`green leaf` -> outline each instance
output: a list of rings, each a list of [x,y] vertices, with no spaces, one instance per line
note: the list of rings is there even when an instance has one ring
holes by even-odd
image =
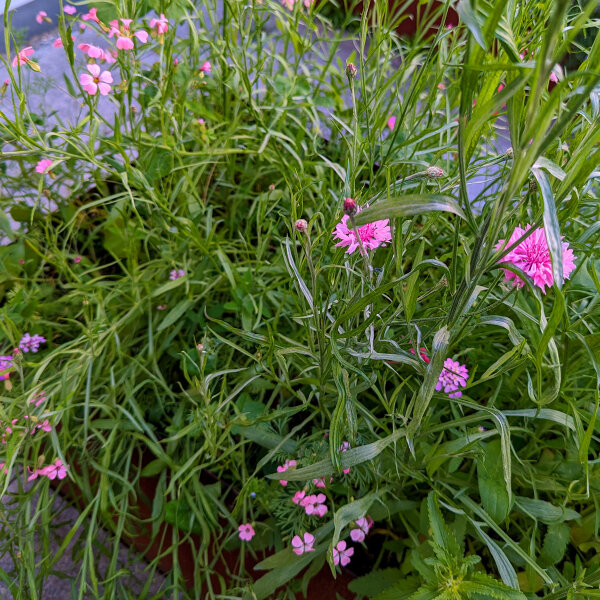
[[[546,524],[552,524],[566,521],[575,520],[580,518],[580,514],[571,509],[556,506],[546,501],[518,496],[515,496],[515,505],[524,513]]]
[[[438,504],[437,497],[434,492],[429,492],[427,499],[428,514],[430,526],[432,531],[432,537],[435,544],[446,551],[450,556],[457,557],[463,556],[461,552],[456,539],[452,531],[447,526],[443,518]]]
[[[570,539],[570,527],[564,523],[552,523],[548,528],[540,555],[540,561],[543,565],[548,566],[557,564],[563,557]]]
[[[467,27],[480,47],[485,51],[487,51],[487,45],[483,33],[480,19],[472,5],[471,0],[460,0],[456,8],[460,19]]]
[[[384,490],[380,489],[377,494],[372,492],[357,500],[345,505],[335,512],[334,519],[334,533],[331,545],[332,548],[336,546],[340,538],[343,528],[352,522],[365,517],[371,505],[379,496],[383,494]]]
[[[498,523],[505,520],[508,515],[510,508],[510,500],[504,479],[503,458],[500,440],[494,440],[486,444],[481,444],[484,450],[482,455],[477,461],[477,470],[479,490],[483,507],[491,518]]]
[[[448,212],[456,215],[464,219],[466,218],[462,210],[456,201],[452,198],[448,196],[438,195],[405,195],[378,201],[359,213],[354,218],[357,227],[379,220],[410,216],[419,215],[429,212]]]
[[[162,331],[173,324],[177,321],[189,310],[194,306],[194,300],[186,299],[179,302],[165,317],[161,322],[156,331],[158,332]]]
[[[406,577],[400,569],[392,568],[376,569],[361,577],[356,578],[348,584],[349,590],[359,596],[365,596],[368,598],[372,598],[386,589],[402,581],[406,586]]]
[[[159,458],[152,461],[145,466],[141,473],[141,477],[151,477],[157,475],[163,471],[167,467],[167,463],[162,459]]]

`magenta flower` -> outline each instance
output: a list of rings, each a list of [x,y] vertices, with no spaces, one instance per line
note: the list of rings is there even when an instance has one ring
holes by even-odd
[[[45,343],[46,339],[41,336],[36,334],[32,336],[27,332],[21,339],[19,343],[19,348],[22,352],[26,353],[31,351],[33,353],[37,353],[39,349],[40,344]]]
[[[318,478],[314,478],[313,480],[313,484],[318,488],[325,488],[326,486],[325,478],[324,477],[320,477]],[[330,477],[330,484],[333,480],[333,477]]]
[[[294,495],[292,499],[292,502],[297,505],[300,504],[306,495],[306,491],[304,490],[298,490]]]
[[[160,35],[167,33],[168,29],[168,21],[164,14],[160,13],[160,18],[156,19],[156,18],[151,19],[149,24],[150,28],[156,29],[157,34]]]
[[[176,280],[186,275],[186,272],[182,269],[175,269],[170,272],[169,279],[172,280]]]
[[[35,170],[37,173],[44,174],[48,172],[50,167],[51,166],[53,161],[49,159],[41,159],[36,165]]]
[[[32,435],[37,429],[40,429],[45,432],[50,432],[52,431],[52,427],[50,424],[48,419],[45,419],[42,423],[38,423],[34,428],[32,431]]]
[[[211,64],[209,61],[205,61],[201,66],[199,70],[202,72],[207,73],[211,73]]]
[[[33,47],[29,46],[30,47],[26,47],[17,53],[17,56],[13,59],[12,64],[13,67],[16,67],[18,62],[19,65],[23,65],[31,63],[28,57],[32,55],[34,51]]]
[[[294,460],[286,460],[284,464],[277,467],[277,472],[280,473],[286,472],[289,469],[295,469],[297,462]],[[287,486],[288,481],[286,480],[279,480],[280,484],[283,486]]]
[[[38,24],[40,24],[44,22],[45,21],[51,23],[52,21],[48,17],[46,12],[44,11],[39,11],[36,16],[35,19]]]
[[[328,509],[326,505],[324,504],[326,500],[326,496],[321,493],[307,496],[301,501],[301,505],[305,508],[305,512],[308,516],[313,515],[320,517],[322,517],[327,513]]]
[[[9,355],[7,356],[0,356],[0,381],[8,380],[10,376],[10,372],[6,372],[12,368],[13,364],[13,357]]]
[[[97,23],[101,22],[97,16],[97,9],[93,7],[90,11],[82,16],[82,20],[87,21],[92,21]]]
[[[73,262],[76,264],[77,264],[81,262],[82,258],[81,256],[77,256],[73,258]]]
[[[77,11],[77,9],[73,6],[69,5],[65,5],[63,8],[64,13],[71,15],[75,14]]]
[[[534,285],[538,286],[544,294],[546,286],[552,286],[554,282],[552,271],[552,264],[544,227],[537,229],[504,257],[502,261],[511,263],[523,271],[532,278]],[[575,268],[574,260],[576,259],[567,242],[562,242],[563,275],[566,280]],[[504,246],[509,247],[532,228],[529,224],[524,228],[516,227],[507,243],[500,239],[496,246],[497,251]],[[513,285],[521,289],[525,283],[521,277],[505,268],[505,281],[513,280]]]
[[[348,227],[348,223],[349,215],[345,215],[335,229],[333,233],[334,239],[340,240],[335,247],[347,247],[346,253],[351,254],[356,250],[360,248],[360,240],[365,251],[377,249],[380,246],[384,246],[391,241],[391,232],[389,224],[389,219],[379,220],[372,223],[369,223],[357,228],[358,238],[354,229]],[[357,207],[357,213],[360,212],[360,207]]]
[[[58,478],[60,481],[66,477],[67,473],[68,466],[64,465],[60,459],[56,459],[54,464],[45,467],[39,471],[39,474],[47,477],[51,480]]]
[[[255,531],[250,523],[239,525],[238,529],[239,533],[238,534],[240,539],[244,541],[250,541],[255,535]]]
[[[369,517],[359,519],[355,522],[356,528],[351,530],[350,536],[353,541],[358,543],[363,542],[365,538],[373,524],[373,520]]]
[[[390,116],[387,122],[387,125],[390,130],[393,131],[395,127],[396,121],[396,116],[392,115],[393,116]]]
[[[349,564],[350,558],[354,553],[354,548],[350,547],[347,548],[347,544],[343,539],[332,549],[333,555],[333,561],[336,566],[340,564],[344,567]]]
[[[32,397],[30,401],[30,403],[36,404],[35,405],[35,407],[37,407],[41,404],[46,401],[46,397],[45,392],[36,392]]]
[[[314,551],[314,547],[313,547],[315,539],[313,535],[307,532],[301,537],[297,535],[292,538],[291,542],[294,554],[301,555],[306,552],[310,552]]]
[[[435,388],[437,392],[442,390],[448,394],[450,398],[461,397],[463,392],[459,390],[459,387],[466,387],[468,378],[468,370],[466,365],[462,365],[448,357],[444,363],[444,367],[441,372]]]
[[[121,50],[130,50],[134,48],[133,37],[137,38],[142,43],[147,43],[148,33],[142,30],[133,32],[130,28],[133,19],[120,19],[121,23],[120,26],[118,20],[109,21],[110,28],[109,33],[109,38],[114,36],[117,38],[116,47]]]
[[[87,68],[90,74],[86,73],[80,74],[80,82],[86,92],[91,95],[95,95],[99,89],[101,95],[105,96],[109,94],[111,87],[109,84],[113,82],[112,74],[108,71],[104,71],[101,73],[100,66],[96,64],[88,64]]]

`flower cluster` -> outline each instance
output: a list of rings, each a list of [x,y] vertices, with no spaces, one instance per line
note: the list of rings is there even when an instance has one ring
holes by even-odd
[[[461,397],[463,392],[459,390],[459,387],[466,387],[468,378],[468,370],[466,365],[462,365],[457,361],[447,358],[444,363],[444,367],[441,372],[437,383],[435,387],[436,391],[444,391],[451,398]]]
[[[172,280],[176,280],[186,275],[186,272],[182,269],[175,269],[170,272],[169,279]]]
[[[31,337],[29,333],[25,333],[25,335],[21,339],[19,343],[19,348],[22,352],[26,353],[28,352],[37,353],[41,344],[46,342],[46,338],[37,334]]]

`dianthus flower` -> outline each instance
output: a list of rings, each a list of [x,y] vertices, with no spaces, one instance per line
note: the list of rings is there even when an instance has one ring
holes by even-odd
[[[35,171],[38,173],[43,174],[48,172],[49,168],[52,164],[52,160],[48,159],[42,159],[36,164]]]
[[[35,21],[39,24],[43,23],[45,21],[51,23],[52,21],[48,17],[47,13],[44,11],[39,11],[36,16]]]
[[[357,228],[358,238],[354,229],[348,227],[348,223],[349,215],[345,215],[335,229],[333,233],[334,239],[340,240],[335,247],[348,247],[346,253],[351,254],[358,249],[362,252],[360,240],[365,251],[372,250],[391,242],[391,232],[389,224],[389,219],[380,220],[369,223]],[[357,213],[360,212],[360,207],[357,207]]]
[[[142,30],[134,32],[129,29],[133,19],[120,19],[121,23],[120,26],[118,20],[109,21],[110,28],[109,37],[115,36],[117,38],[116,47],[120,50],[130,50],[134,48],[133,37],[137,38],[141,43],[147,43],[148,33]]]
[[[335,565],[341,564],[341,566],[345,566],[349,564],[350,558],[354,553],[354,548],[350,547],[347,548],[347,544],[343,539],[332,549],[333,557],[334,566]]]
[[[169,279],[172,280],[176,280],[186,275],[186,272],[182,269],[175,269],[170,272]]]
[[[294,469],[298,463],[294,460],[286,460],[284,464],[277,467],[277,472],[280,473],[286,472],[289,469]],[[280,484],[283,486],[287,486],[288,481],[286,480],[279,480]]]
[[[0,356],[0,381],[4,380],[8,380],[10,376],[10,372],[4,372],[9,370],[13,365],[13,357],[9,355],[7,356]]]
[[[293,552],[298,555],[301,555],[306,552],[310,552],[314,551],[314,547],[313,547],[315,539],[313,535],[307,532],[308,533],[304,533],[302,538],[297,535],[293,537],[291,541]]]
[[[82,20],[86,21],[90,20],[94,22],[99,23],[100,21],[98,17],[97,16],[97,9],[95,8],[91,8],[88,13],[82,15]]]
[[[211,73],[211,64],[209,61],[205,61],[201,66],[199,70],[204,73]]]
[[[19,343],[19,349],[25,353],[30,352],[34,353],[38,352],[40,344],[46,342],[45,338],[41,336],[36,334],[32,336],[27,332],[21,339]]]
[[[395,127],[396,121],[396,116],[392,115],[393,116],[390,116],[387,122],[387,125],[390,130],[393,131]]]
[[[302,501],[306,495],[306,491],[304,490],[298,490],[294,495],[291,501],[295,504],[301,504]]]
[[[95,95],[99,90],[101,95],[105,96],[108,95],[111,90],[111,86],[109,84],[113,82],[112,74],[108,71],[101,72],[100,66],[96,64],[88,64],[87,68],[90,74],[86,73],[80,74],[80,82],[86,92],[91,95]]]
[[[468,378],[468,370],[466,365],[462,365],[448,357],[444,363],[444,367],[441,372],[437,383],[435,387],[436,391],[443,391],[448,394],[450,398],[462,397],[462,393],[459,389],[459,387],[466,387]]]
[[[350,536],[353,541],[358,543],[363,542],[370,529],[373,525],[373,520],[369,517],[366,517],[359,519],[355,522],[356,528],[351,530]]]
[[[246,523],[239,526],[238,531],[239,538],[244,541],[250,541],[255,535],[255,531],[250,523]]]
[[[150,28],[154,29],[155,28],[158,35],[166,34],[168,30],[168,21],[164,14],[160,13],[160,18],[156,19],[156,18],[151,19],[149,24]]]
[[[111,55],[110,53],[106,51],[99,47],[90,44],[84,43],[79,43],[78,47],[82,52],[91,58],[97,59],[101,61],[105,61],[110,64],[114,63],[115,59]]]
[[[318,478],[314,478],[313,480],[313,484],[318,488],[325,488],[326,486],[325,478],[324,477],[320,477]],[[333,480],[333,477],[330,477],[330,484]]]
[[[323,493],[306,496],[301,502],[301,504],[305,509],[305,513],[308,515],[314,515],[322,517],[327,513],[328,509],[324,502],[326,501],[326,497]]]
[[[512,263],[532,278],[534,284],[540,288],[545,294],[545,286],[552,286],[554,282],[552,270],[552,264],[544,227],[537,229],[504,257],[501,261]],[[563,277],[567,280],[575,267],[574,260],[576,259],[567,242],[562,242]],[[496,246],[497,251],[504,246],[508,248],[532,228],[529,224],[524,228],[516,227],[507,243],[503,240],[499,240]],[[522,278],[505,268],[505,281],[513,281],[514,286],[521,288],[525,283]]]
[[[17,62],[20,65],[30,64],[32,62],[28,57],[32,55],[34,51],[33,47],[29,46],[30,47],[26,47],[17,53],[17,56],[13,59],[12,64],[13,67],[17,66]]]
[[[64,465],[60,459],[56,459],[54,464],[45,467],[39,471],[39,474],[48,477],[51,481],[57,478],[61,480],[66,477],[67,473],[68,466]]]
[[[63,10],[65,14],[71,15],[75,14],[77,11],[77,10],[74,6],[68,5],[64,5]]]

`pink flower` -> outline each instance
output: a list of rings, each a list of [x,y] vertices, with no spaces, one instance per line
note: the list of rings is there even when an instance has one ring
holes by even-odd
[[[46,401],[46,397],[45,392],[36,392],[32,397],[29,403],[33,403],[37,408],[41,404]]]
[[[298,463],[294,460],[286,460],[284,464],[277,467],[277,472],[280,473],[286,472],[289,469],[294,469]],[[281,485],[283,486],[287,486],[288,481],[286,480],[279,480]]]
[[[427,349],[425,347],[421,347],[419,350],[419,354],[420,356],[426,364],[430,364],[430,359],[427,353]],[[410,348],[410,352],[414,355],[415,355],[415,350],[412,348]]]
[[[211,73],[211,64],[209,61],[205,61],[201,66],[199,70],[202,72],[207,73]]]
[[[35,19],[38,24],[40,24],[45,21],[50,22],[52,21],[47,17],[47,13],[44,11],[39,11],[36,16]]]
[[[77,264],[81,262],[82,258],[81,256],[77,256],[73,258],[73,262],[76,264]]]
[[[461,365],[457,362],[448,357],[444,363],[444,367],[441,372],[436,386],[436,391],[443,391],[448,394],[450,398],[461,397],[463,392],[459,391],[459,387],[466,387],[468,378],[468,370],[465,365]]]
[[[156,309],[161,311],[166,309],[167,307],[167,305],[165,304],[161,304],[156,307]]]
[[[1,462],[0,465],[0,472],[2,472],[4,474],[8,474],[8,468],[6,467],[4,462]]]
[[[36,429],[40,429],[43,431],[47,432],[51,432],[52,431],[52,427],[50,424],[48,419],[46,419],[41,423],[37,424]]]
[[[99,89],[101,95],[106,96],[110,92],[111,88],[109,84],[113,82],[112,74],[108,71],[100,72],[100,66],[96,64],[88,64],[87,68],[91,75],[86,73],[80,74],[80,82],[84,89],[91,95],[95,95]]]
[[[301,537],[297,535],[292,538],[291,543],[293,548],[293,552],[298,555],[301,555],[306,552],[310,552],[314,551],[314,547],[313,547],[315,539],[313,535],[307,532]]]
[[[17,66],[17,62],[21,66],[30,62],[28,58],[30,56],[34,53],[34,48],[30,46],[25,48],[18,52],[17,56],[13,59],[12,64],[13,67]]]
[[[545,293],[545,286],[552,286],[554,282],[552,271],[552,264],[545,233],[545,229],[542,227],[536,230],[505,256],[502,260],[518,267],[533,279],[533,283]],[[562,242],[563,275],[566,280],[575,268],[574,260],[576,259],[567,242]],[[496,246],[497,251],[504,246],[509,247],[531,229],[531,225],[528,224],[525,229],[517,226],[505,246],[505,240],[499,240]],[[521,288],[525,283],[520,277],[505,268],[504,272],[506,282],[511,280],[516,287]]]
[[[356,528],[351,530],[350,536],[353,541],[358,543],[363,542],[365,538],[373,524],[373,520],[369,517],[359,519],[355,522]]]
[[[48,172],[50,167],[51,166],[53,161],[49,159],[42,159],[36,164],[35,171],[38,173],[43,174]]]
[[[64,13],[71,15],[75,14],[77,11],[78,10],[74,7],[70,5],[65,5],[63,8]]]
[[[164,14],[160,13],[160,18],[156,19],[156,18],[151,19],[149,24],[150,28],[156,29],[158,35],[162,35],[168,32],[168,23],[169,23]]]
[[[441,82],[437,84],[437,88],[441,90],[445,90],[446,88],[446,86],[442,83]]]
[[[328,509],[326,505],[324,504],[326,500],[326,496],[321,493],[320,494],[307,496],[301,501],[301,505],[305,508],[305,513],[308,515],[314,515],[322,517],[327,513]]]
[[[552,72],[549,77],[550,82],[557,83],[559,82],[557,75],[553,72]]]
[[[68,466],[64,465],[60,459],[56,459],[55,463],[44,468],[40,470],[39,474],[48,477],[51,481],[57,478],[61,480],[66,477],[67,473]]]
[[[334,239],[340,240],[335,247],[348,247],[346,253],[351,254],[358,249],[362,252],[360,249],[359,237],[365,251],[377,249],[380,246],[384,246],[391,241],[391,232],[389,224],[389,219],[380,220],[366,224],[357,228],[358,238],[353,228],[348,228],[348,223],[349,215],[345,215],[337,225],[333,233]],[[358,206],[357,213],[361,210]]]
[[[35,480],[37,477],[44,474],[41,469],[34,469],[33,471],[28,467],[27,466],[27,470],[30,474],[27,479],[28,482]]]
[[[59,37],[54,41],[53,46],[55,48],[61,48],[63,47],[63,43],[61,38]]]
[[[9,355],[7,356],[0,356],[0,381],[8,380],[10,376],[10,372],[5,372],[12,368],[13,364],[13,357]]]
[[[120,26],[117,20],[110,21],[109,37],[116,36],[117,38],[116,47],[121,50],[130,50],[134,48],[133,37],[135,37],[142,43],[147,43],[148,33],[142,30],[134,32],[131,31],[130,26],[132,22],[132,19],[120,19],[121,23]]]
[[[172,280],[176,280],[186,275],[186,272],[182,269],[175,269],[170,272],[169,279]]]
[[[387,125],[390,130],[393,131],[395,127],[396,121],[396,116],[392,116],[394,115],[390,116],[387,122]]]
[[[98,17],[97,16],[97,10],[96,8],[92,8],[89,12],[83,15],[82,18],[85,21],[92,21],[98,23],[100,22]]]
[[[351,447],[349,442],[347,441],[343,441],[338,450],[339,452],[343,453],[348,451]],[[350,468],[345,468],[347,469],[343,469],[343,473],[347,475],[350,471]]]
[[[19,349],[25,353],[29,352],[36,353],[38,352],[40,344],[45,343],[46,339],[39,335],[30,336],[27,332],[21,339],[19,343]]]
[[[340,564],[344,566],[348,565],[350,561],[350,557],[354,554],[354,548],[351,547],[347,548],[347,544],[343,539],[332,549],[333,555],[333,561],[336,566]]]
[[[111,64],[115,62],[115,60],[110,53],[96,46],[90,44],[84,43],[79,43],[78,47],[83,53],[87,55],[91,58],[97,59],[101,61],[105,61]]]
[[[247,523],[248,524],[243,524],[238,527],[239,534],[239,538],[244,541],[249,541],[255,536],[255,532],[251,524]]]
[[[292,499],[292,502],[297,505],[300,504],[306,495],[306,491],[302,490],[298,490],[294,495]]]
[[[313,484],[318,488],[325,488],[326,486],[325,480],[324,476],[319,478],[314,478],[313,480]],[[333,477],[330,477],[330,484],[333,480]]]

